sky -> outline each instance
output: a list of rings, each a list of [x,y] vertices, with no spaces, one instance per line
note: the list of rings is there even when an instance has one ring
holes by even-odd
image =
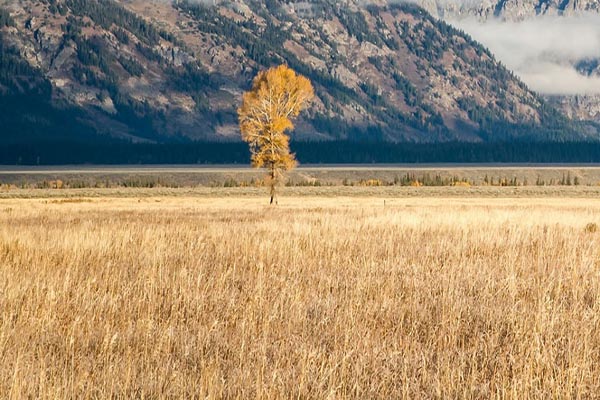
[[[600,94],[600,76],[587,76],[579,74],[573,65],[578,61],[589,59],[600,59],[600,14],[583,14],[585,15],[564,17],[550,16],[539,17],[521,22],[504,22],[497,20],[479,21],[475,19],[466,19],[449,22],[470,34],[473,38],[487,46],[500,61],[522,78],[532,89],[544,94],[559,94],[563,95],[582,94]]]

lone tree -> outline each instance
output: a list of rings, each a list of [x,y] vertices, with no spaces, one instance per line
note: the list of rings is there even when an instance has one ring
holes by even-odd
[[[249,144],[253,168],[265,168],[268,172],[268,182],[270,187],[271,205],[275,201],[276,193],[276,187],[280,184],[285,172],[293,169],[296,165],[295,155],[290,152],[289,143],[289,137],[285,132],[294,128],[292,121],[310,101],[314,96],[314,90],[309,80],[286,66],[282,65],[259,73],[254,80],[252,89],[244,94],[242,106],[238,111],[242,139]]]

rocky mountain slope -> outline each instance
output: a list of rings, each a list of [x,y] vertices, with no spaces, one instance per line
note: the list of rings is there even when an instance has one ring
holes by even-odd
[[[415,2],[424,8],[433,15],[439,18],[451,18],[453,19],[470,16],[474,16],[486,20],[494,17],[514,21],[523,20],[541,15],[558,16],[563,16],[576,15],[583,12],[596,12],[600,11],[600,2],[597,0],[465,0],[461,1],[451,0],[415,0]]]
[[[469,18],[475,18],[481,21],[488,21],[492,19],[513,22],[525,21],[541,17],[576,17],[585,14],[595,14],[600,13],[600,1],[596,0],[467,0],[463,1],[445,0],[415,0],[415,3],[426,9],[436,17],[453,21]],[[583,94],[579,95],[544,96],[546,100],[568,117],[575,120],[590,120],[600,122],[600,94]],[[583,76],[600,76],[600,59],[592,59],[587,58],[569,60],[575,70]]]
[[[5,127],[2,140],[21,140],[26,136],[61,138],[111,137],[137,141],[237,140],[236,111],[241,96],[258,70],[284,62],[312,80],[318,97],[308,114],[298,124],[294,136],[299,139],[349,139],[426,142],[459,140],[480,141],[520,138],[535,139],[572,139],[579,134],[569,128],[563,117],[495,60],[491,53],[466,35],[411,4],[371,4],[365,7],[353,1],[211,1],[212,5],[186,1],[106,0],[0,0],[0,123]]]

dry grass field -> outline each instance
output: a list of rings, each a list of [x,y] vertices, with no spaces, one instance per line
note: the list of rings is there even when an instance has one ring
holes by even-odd
[[[317,399],[518,398],[600,398],[600,200],[592,198],[554,198],[476,197],[386,197],[359,197],[284,196],[277,207],[266,207],[266,197],[161,195],[146,191],[139,197],[112,192],[86,197],[15,193],[0,200],[0,398],[313,398]]]

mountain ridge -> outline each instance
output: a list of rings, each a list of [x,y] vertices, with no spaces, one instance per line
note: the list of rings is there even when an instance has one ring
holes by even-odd
[[[0,21],[4,20],[0,42],[12,58],[3,57],[6,71],[18,64],[34,70],[0,74],[4,100],[26,95],[22,84],[15,84],[22,77],[45,89],[44,106],[56,109],[57,124],[74,115],[71,137],[83,130],[95,137],[109,137],[139,142],[238,139],[235,111],[240,97],[258,70],[284,62],[314,81],[318,98],[306,117],[299,121],[294,137],[301,140],[358,140],[432,142],[442,141],[557,140],[595,136],[569,128],[566,120],[497,61],[490,52],[466,35],[411,4],[371,5],[362,7],[355,3],[222,1],[215,7],[185,1],[161,2],[94,0],[3,0]],[[35,121],[44,118],[34,115],[26,117]],[[41,126],[52,126],[51,120]]]
[[[419,5],[438,18],[460,18],[472,16],[485,20],[492,18],[498,18],[513,21],[518,21],[540,16],[572,16],[587,12],[600,13],[600,3],[596,0],[475,0],[463,1],[441,0],[414,0],[414,3]]]
[[[542,18],[557,18],[564,17],[571,18],[600,15],[600,2],[596,0],[480,0],[460,1],[438,0],[414,0],[414,3],[419,5],[438,18],[460,24],[461,20],[474,18],[483,23],[491,21],[498,22],[521,23]],[[559,95],[553,94],[544,96],[547,102],[559,110],[570,119],[575,120],[600,122],[600,94],[579,94]],[[569,61],[573,69],[582,76],[600,77],[600,57],[593,58],[586,57]]]

